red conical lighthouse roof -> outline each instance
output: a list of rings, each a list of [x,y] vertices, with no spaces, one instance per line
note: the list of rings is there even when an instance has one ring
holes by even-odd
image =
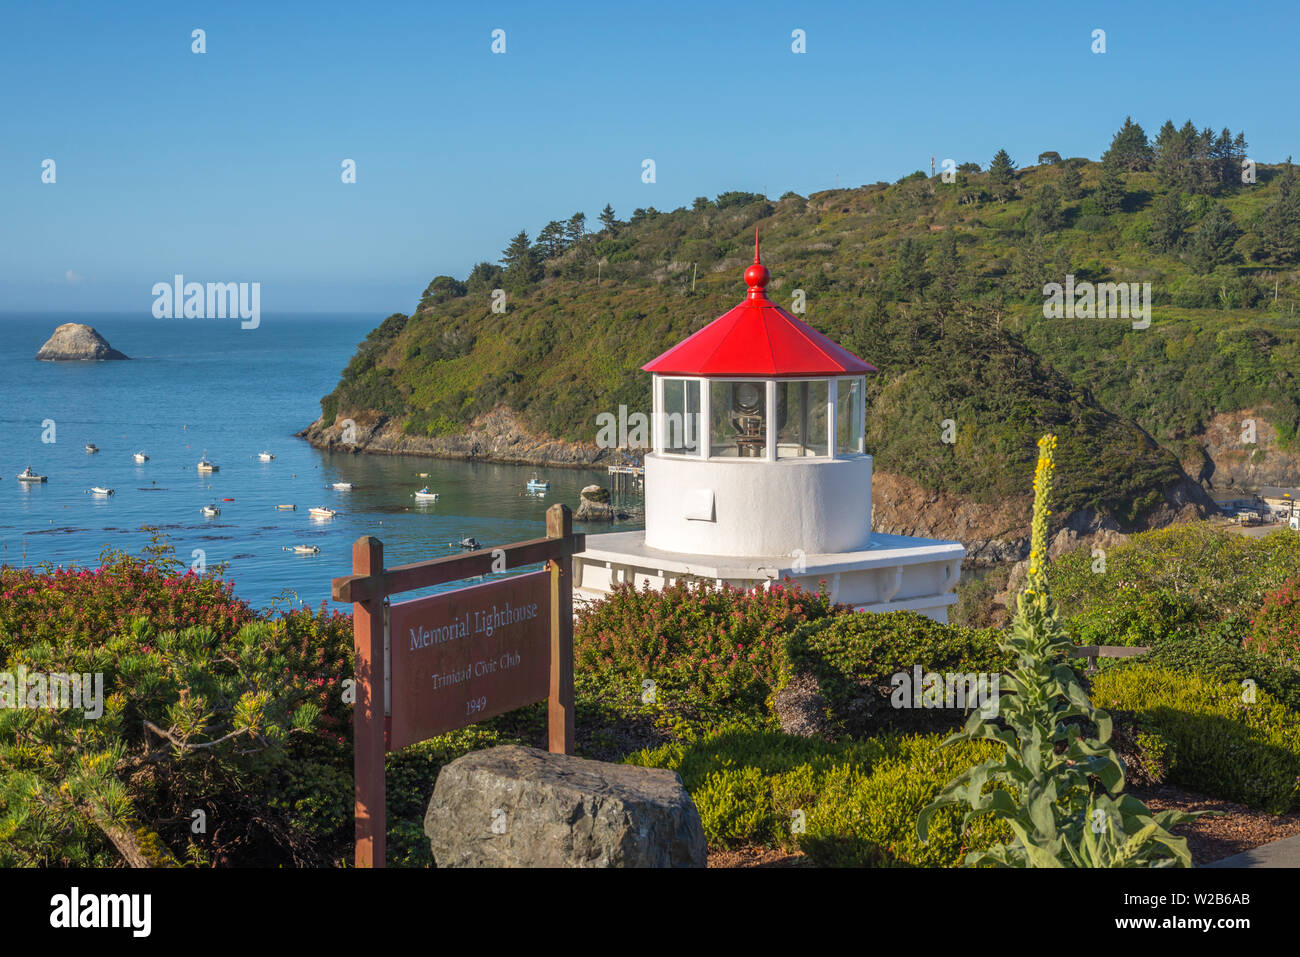
[[[764,290],[770,279],[768,269],[760,263],[756,229],[754,263],[744,272],[749,294],[744,301],[714,321],[642,367],[646,371],[663,375],[686,375],[712,377],[749,376],[764,378],[815,376],[858,375],[876,369],[770,301]]]

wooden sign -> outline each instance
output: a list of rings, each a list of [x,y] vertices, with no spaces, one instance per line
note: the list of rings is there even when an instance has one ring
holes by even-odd
[[[572,555],[585,549],[585,535],[572,532],[572,513],[561,503],[546,510],[546,537],[390,568],[384,567],[382,541],[366,535],[353,545],[353,574],[332,580],[332,599],[353,604],[355,691],[354,712],[355,866],[384,867],[386,844],[384,753],[546,698],[548,702],[548,747],[552,753],[572,754],[575,733],[572,628]],[[388,605],[390,595],[545,562],[546,570],[428,598]],[[389,621],[389,668],[385,669],[385,611]]]
[[[550,573],[541,571],[438,595],[390,605],[390,652],[391,724],[387,749],[395,750],[548,698],[549,690],[550,619]]]

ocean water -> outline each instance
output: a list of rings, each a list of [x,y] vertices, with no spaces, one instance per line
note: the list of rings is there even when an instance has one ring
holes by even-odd
[[[394,565],[457,553],[449,544],[470,536],[487,546],[545,535],[545,508],[559,501],[576,508],[581,487],[609,482],[604,471],[522,467],[407,457],[320,452],[293,435],[319,417],[319,398],[331,391],[358,343],[380,319],[373,315],[264,315],[258,329],[242,330],[236,320],[159,320],[148,314],[0,314],[0,561],[12,565],[96,565],[104,549],[138,553],[150,538],[141,526],[157,526],[188,565],[200,550],[208,567],[224,562],[237,595],[261,608],[273,602],[316,605],[329,598],[331,578],[351,573],[351,544],[361,535],[372,534],[384,541],[386,565]],[[131,361],[38,363],[34,353],[61,322],[89,323]],[[535,474],[551,482],[549,494],[525,494],[524,483]],[[412,492],[426,485],[441,494],[436,504],[416,504]],[[29,464],[49,482],[29,485],[15,478]],[[321,504],[339,511],[334,519],[312,520],[307,509]],[[204,453],[221,471],[200,475],[195,466]],[[319,546],[318,555],[299,555],[283,549],[299,544]],[[112,497],[87,494],[92,485],[114,488]],[[214,502],[221,515],[205,519],[199,509]],[[330,483],[353,482],[353,491],[334,491]],[[139,449],[151,457],[141,466],[131,456]],[[266,464],[256,458],[265,449],[276,457]],[[84,452],[87,442],[99,446],[97,455]],[[281,503],[297,505],[296,511],[278,511]]]

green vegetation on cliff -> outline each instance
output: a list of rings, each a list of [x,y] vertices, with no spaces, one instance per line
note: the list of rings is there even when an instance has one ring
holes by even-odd
[[[1294,448],[1300,417],[1300,321],[1293,316],[1300,293],[1300,178],[1291,163],[1246,169],[1244,136],[1166,124],[1154,142],[1128,120],[1099,163],[1042,153],[1039,167],[990,169],[964,162],[945,177],[914,173],[899,181],[770,200],[756,193],[730,192],[669,212],[640,208],[624,223],[607,207],[593,233],[581,213],[545,225],[534,245],[523,231],[511,240],[498,265],[479,263],[464,281],[441,275],[430,283],[412,316],[393,315],[370,334],[321,408],[326,419],[371,409],[395,418],[410,435],[457,434],[478,414],[506,405],[535,431],[575,440],[594,441],[600,412],[649,411],[649,377],[638,367],[740,301],[754,227],[760,227],[774,302],[794,311],[802,291],[808,321],[879,368],[869,379],[868,442],[879,468],[903,474],[927,487],[989,501],[1016,494],[1032,467],[1035,437],[1049,428],[1062,438],[1062,513],[1090,506],[1128,523],[1153,508],[1180,474],[1175,457],[1213,414],[1255,406],[1271,417],[1284,447]],[[1150,328],[1132,328],[1138,317],[1044,319],[1044,285],[1069,275],[1078,283],[1151,283]],[[956,425],[956,443],[940,441],[946,418]]]

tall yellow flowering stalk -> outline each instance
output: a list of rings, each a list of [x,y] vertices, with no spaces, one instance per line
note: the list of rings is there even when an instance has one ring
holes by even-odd
[[[1149,867],[1192,866],[1186,841],[1167,829],[1195,816],[1167,810],[1153,815],[1142,802],[1124,792],[1124,767],[1109,746],[1111,718],[1094,707],[1067,660],[1072,645],[1051,602],[1046,572],[1050,497],[1055,468],[1056,436],[1046,434],[1038,442],[1031,548],[1027,578],[1012,624],[1000,646],[1016,663],[1000,681],[1003,696],[991,715],[987,707],[973,712],[964,729],[945,741],[986,740],[1002,744],[1004,755],[973,768],[951,781],[918,817],[918,834],[924,842],[932,815],[946,805],[966,805],[966,821],[984,813],[1006,821],[1015,836],[1011,842],[968,854],[965,864],[1023,867]],[[1085,736],[1091,726],[1096,736]]]
[[[1047,434],[1038,440],[1039,455],[1036,466],[1033,484],[1034,494],[1031,546],[1025,589],[1019,597],[1021,602],[1030,599],[1045,611],[1050,601],[1046,574],[1049,519],[1051,512],[1049,507],[1055,468],[1056,435]]]

